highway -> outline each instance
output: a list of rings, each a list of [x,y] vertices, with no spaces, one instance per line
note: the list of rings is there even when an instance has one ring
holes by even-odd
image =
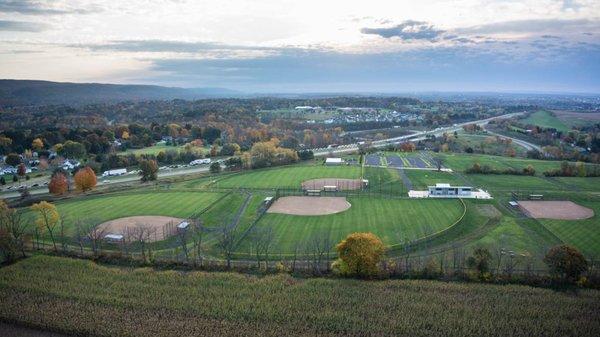
[[[427,136],[432,135],[438,136],[444,133],[452,133],[455,131],[461,130],[464,125],[475,124],[482,126],[484,126],[493,120],[511,118],[523,114],[522,111],[518,113],[514,113],[502,115],[480,120],[456,124],[452,126],[439,128],[432,130],[419,132],[407,135],[370,142],[372,147],[381,148],[391,144],[395,144],[408,141],[417,141],[426,139]],[[332,153],[349,153],[358,150],[359,146],[358,142],[353,144],[341,145],[335,148],[317,148],[312,150],[316,156],[323,156]],[[512,139],[516,142],[521,140]],[[527,143],[527,144],[535,146],[535,145]],[[510,138],[503,136],[501,137]]]

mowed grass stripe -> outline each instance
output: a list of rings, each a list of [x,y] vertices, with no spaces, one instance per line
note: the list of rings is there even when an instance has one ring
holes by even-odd
[[[419,200],[354,197],[348,199],[352,206],[349,210],[337,214],[321,216],[299,216],[269,213],[265,215],[256,226],[263,227],[272,227],[275,233],[274,247],[273,251],[287,254],[293,252],[294,246],[298,243],[304,245],[316,236],[321,236],[330,231],[333,242],[338,242],[347,235],[354,232],[370,231],[381,237],[385,244],[389,245],[401,243],[407,240],[414,240],[441,230],[449,226],[461,216],[463,208],[459,200]],[[241,242],[240,253],[247,253],[249,249],[249,242]]]
[[[244,174],[233,175],[226,177],[215,183],[215,187],[226,188],[275,188],[279,187],[292,188],[300,188],[302,182],[307,180],[321,178],[335,178],[358,179],[360,176],[361,167],[357,166],[336,166],[308,165],[306,166],[299,166],[285,167],[274,169],[266,169],[251,171]]]
[[[216,201],[223,193],[205,192],[148,192],[128,194],[98,196],[70,200],[56,204],[60,214],[66,216],[66,235],[73,234],[75,221],[80,220],[98,224],[110,220],[128,216],[151,215],[157,215],[179,217],[186,217]],[[32,220],[34,215],[31,211],[26,211],[25,216]]]

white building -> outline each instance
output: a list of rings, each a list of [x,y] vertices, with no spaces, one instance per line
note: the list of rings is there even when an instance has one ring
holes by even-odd
[[[446,183],[438,183],[434,186],[428,186],[428,192],[431,197],[450,197],[454,196],[465,197],[469,197],[472,192],[472,187],[464,186],[452,186]]]
[[[428,190],[424,191],[412,190],[409,191],[408,194],[410,198],[460,198],[483,199],[492,199],[491,195],[488,192],[481,189],[476,190],[472,187],[468,186],[452,186],[446,183],[438,183],[434,186],[428,186]]]
[[[342,165],[343,163],[343,162],[342,158],[326,158],[325,165],[332,166],[338,165]]]
[[[196,165],[209,164],[211,163],[211,159],[210,158],[207,158],[203,159],[197,159],[190,162],[189,165],[194,166]]]

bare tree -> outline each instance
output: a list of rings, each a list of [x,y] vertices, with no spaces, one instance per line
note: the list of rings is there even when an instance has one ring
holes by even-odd
[[[3,251],[6,260],[12,260],[19,251],[24,258],[25,256],[25,244],[29,231],[29,222],[23,221],[22,212],[7,207],[3,209],[0,215],[0,246],[1,244],[0,250]]]
[[[433,161],[437,169],[437,171],[441,171],[442,165],[443,167],[444,159],[442,157],[438,156],[437,156],[433,158]]]
[[[100,254],[102,247],[102,243],[108,231],[107,231],[106,227],[100,226],[96,226],[91,222],[86,225],[87,229],[88,227],[87,234],[87,238],[91,244],[92,250],[95,256]]]
[[[329,258],[332,247],[333,249],[333,244],[329,231],[325,232],[318,232],[312,235],[309,239],[306,246],[307,250],[307,255],[311,257],[311,262],[314,272],[318,274],[322,272],[321,268],[324,261],[328,262],[327,263],[327,269],[329,269]]]
[[[195,254],[196,256],[195,263],[198,259],[202,268],[203,260],[202,243],[204,235],[205,230],[200,220],[199,219],[191,220],[191,231],[192,231],[191,235],[193,243]]]
[[[74,221],[75,227],[75,240],[77,243],[80,249],[80,254],[82,254],[83,256],[84,251],[84,247],[87,237],[88,239],[87,230],[84,220],[80,219],[78,219]]]
[[[268,270],[269,253],[273,243],[275,237],[274,232],[271,227],[255,227],[252,232],[250,236],[252,248],[256,257],[257,267],[260,268],[261,255],[265,261],[265,266]]]
[[[218,229],[219,233],[218,237],[217,246],[222,252],[225,255],[227,263],[227,268],[231,268],[231,261],[233,254],[237,241],[237,234],[235,230],[235,226],[225,225]]]
[[[188,243],[188,238],[189,234],[188,232],[188,228],[177,228],[177,237],[183,252],[184,252],[186,263],[189,263],[189,253],[187,245]]]
[[[143,261],[146,262],[147,260],[147,243],[155,232],[148,226],[146,224],[138,223],[133,227],[129,233],[134,241],[139,242]],[[150,254],[150,251],[148,251],[148,254]]]

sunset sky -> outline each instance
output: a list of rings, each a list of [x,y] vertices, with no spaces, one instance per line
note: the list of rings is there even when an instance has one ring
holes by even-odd
[[[524,1],[479,1],[469,0],[447,1],[287,1],[283,0],[245,1],[240,0],[202,1],[171,0],[93,1],[48,1],[0,0],[0,78],[33,79],[82,82],[134,83],[189,87],[221,87],[252,92],[325,92],[344,91],[377,92],[450,91],[575,92],[600,93],[600,0],[562,1],[546,0]]]

